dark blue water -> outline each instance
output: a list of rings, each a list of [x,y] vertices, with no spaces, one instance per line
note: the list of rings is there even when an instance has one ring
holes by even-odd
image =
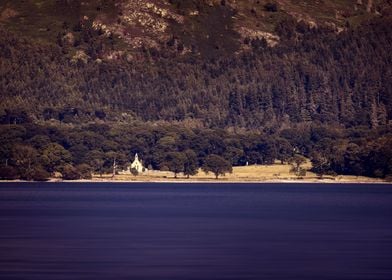
[[[0,184],[0,279],[138,279],[301,279],[392,279],[392,185],[241,184],[232,185],[184,184],[61,184],[38,183],[34,184]]]

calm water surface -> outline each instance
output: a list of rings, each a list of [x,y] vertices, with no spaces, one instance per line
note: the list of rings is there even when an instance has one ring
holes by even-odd
[[[183,279],[312,279],[392,279],[392,185],[323,185],[301,184],[221,184],[217,185],[199,184],[133,184],[93,183],[89,184],[71,183],[44,183],[10,184],[0,184],[0,279],[95,279],[168,279],[172,280]]]

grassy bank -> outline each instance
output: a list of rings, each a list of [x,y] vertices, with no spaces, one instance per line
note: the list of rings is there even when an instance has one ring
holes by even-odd
[[[383,180],[379,179],[361,176],[351,176],[347,175],[329,176],[318,177],[315,173],[310,172],[311,165],[309,161],[303,166],[307,169],[306,176],[298,177],[290,171],[292,165],[284,164],[277,163],[270,165],[257,165],[233,167],[233,172],[224,176],[220,176],[217,181],[212,173],[206,174],[203,171],[199,170],[198,174],[189,178],[189,179],[181,173],[177,175],[177,180],[172,172],[164,171],[148,171],[142,174],[135,176],[128,174],[123,174],[114,176],[110,175],[103,175],[102,177],[98,175],[93,176],[93,181],[105,181],[109,180],[118,181],[131,181],[154,182],[167,181],[174,182],[178,181],[185,182],[205,181],[218,182],[243,182],[274,181],[314,182],[367,182],[371,183],[376,182],[384,182]]]

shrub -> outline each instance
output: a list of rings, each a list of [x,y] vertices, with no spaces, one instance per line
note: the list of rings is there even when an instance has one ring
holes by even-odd
[[[13,180],[18,178],[18,174],[15,168],[11,166],[1,166],[0,169],[0,179],[3,180]]]
[[[79,173],[75,167],[71,165],[65,165],[62,171],[62,178],[66,180],[76,180],[81,178],[80,174]]]
[[[50,177],[50,173],[46,171],[46,170],[39,166],[38,166],[34,168],[31,174],[31,179],[34,181],[47,181]]]
[[[139,173],[137,169],[135,168],[131,168],[130,171],[132,175],[137,176]]]
[[[76,166],[77,173],[78,172],[81,179],[91,179],[92,177],[92,169],[90,165],[86,164],[80,164]]]
[[[269,12],[276,12],[278,11],[278,7],[276,3],[274,3],[268,2],[270,3],[266,3],[264,6],[265,10]]]

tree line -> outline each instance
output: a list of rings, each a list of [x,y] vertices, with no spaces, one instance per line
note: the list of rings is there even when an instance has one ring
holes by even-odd
[[[231,167],[258,164],[271,164],[278,160],[282,163],[291,163],[298,169],[294,171],[300,175],[303,157],[311,158],[313,165],[313,171],[321,176],[325,174],[349,174],[391,179],[392,171],[392,140],[391,127],[384,126],[373,130],[365,127],[349,129],[337,128],[333,126],[302,124],[292,128],[283,129],[272,134],[246,131],[236,132],[219,129],[209,129],[187,126],[183,124],[162,123],[104,124],[91,123],[84,125],[73,125],[55,124],[49,125],[27,124],[0,125],[0,179],[8,179],[45,180],[58,171],[66,179],[91,178],[91,174],[112,173],[114,161],[118,170],[125,169],[133,159],[134,154],[138,153],[143,160],[146,168],[158,170],[168,170],[190,176],[195,175],[199,167],[218,176],[223,173],[231,171]]]

